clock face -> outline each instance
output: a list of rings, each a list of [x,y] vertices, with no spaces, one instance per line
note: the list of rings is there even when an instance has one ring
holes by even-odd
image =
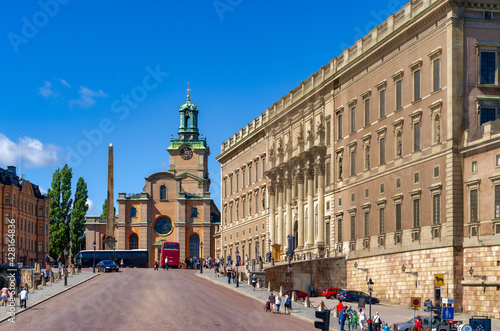
[[[192,158],[193,154],[193,152],[191,148],[187,147],[183,147],[180,151],[180,153],[181,157],[185,160],[188,160]]]
[[[154,229],[158,234],[163,235],[167,235],[171,233],[173,229],[172,223],[170,219],[166,217],[162,217],[158,219],[155,224]]]

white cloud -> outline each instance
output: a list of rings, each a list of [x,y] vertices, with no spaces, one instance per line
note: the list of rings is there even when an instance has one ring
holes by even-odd
[[[46,193],[48,193],[46,189],[39,185],[39,187],[41,194],[46,195],[48,194]]]
[[[67,81],[63,79],[57,78],[57,81],[58,79],[61,83],[63,85],[69,88],[71,88],[71,87]]]
[[[44,85],[43,86],[39,88],[39,94],[44,97],[47,98],[56,98],[58,95],[58,93],[53,90],[52,85],[53,84],[48,81],[44,81]]]
[[[80,86],[80,88],[79,92],[80,98],[78,99],[73,99],[69,101],[71,107],[73,105],[77,105],[83,108],[87,108],[92,106],[96,103],[95,98],[100,97],[107,97],[108,95],[100,89],[101,90],[95,91],[83,86]]]
[[[56,165],[60,162],[58,154],[62,149],[56,145],[50,144],[44,145],[40,140],[29,137],[22,137],[20,141],[21,147],[21,160],[23,168],[36,168]],[[5,166],[12,165],[17,165],[19,158],[19,148],[18,144],[12,141],[0,132],[0,164]]]
[[[91,199],[87,198],[86,206],[87,204],[89,208],[87,212],[88,215],[97,215],[98,213],[98,212],[93,201]]]

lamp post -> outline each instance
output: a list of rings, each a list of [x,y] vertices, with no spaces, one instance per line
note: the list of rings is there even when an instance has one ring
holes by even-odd
[[[368,282],[367,283],[370,297],[369,316],[368,331],[372,331],[373,329],[372,312],[371,307],[372,309],[372,292],[373,290],[372,285],[374,285],[374,283],[371,278],[370,278]]]
[[[93,273],[95,273],[95,266],[96,250],[96,243],[94,240],[93,245],[94,252],[93,259]]]
[[[236,257],[236,269],[237,267],[236,276],[236,287],[239,287],[239,273],[238,268],[239,264],[238,260],[239,252],[238,248],[236,248],[236,253],[235,251]]]
[[[202,256],[203,252],[203,242],[200,242],[200,274],[204,273],[203,272],[203,260]]]
[[[269,239],[268,242],[268,247],[269,257],[269,261],[265,261],[267,262],[270,262],[272,254],[271,253],[271,239]]]

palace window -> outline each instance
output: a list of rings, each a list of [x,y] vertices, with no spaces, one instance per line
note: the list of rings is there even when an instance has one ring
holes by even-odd
[[[400,110],[403,108],[402,105],[402,80],[398,80],[396,83],[396,110]]]
[[[395,230],[397,231],[401,231],[402,229],[402,219],[401,217],[402,205],[401,203],[397,203],[395,206],[396,225]]]
[[[242,187],[245,188],[245,169],[243,169],[242,172]]]
[[[356,130],[356,124],[355,120],[356,116],[356,107],[352,107],[351,110],[351,131],[349,132],[354,133]]]
[[[246,216],[245,209],[246,205],[245,207],[245,200],[243,197],[242,202],[242,217],[244,218]]]
[[[386,99],[385,97],[386,93],[385,89],[383,90],[381,90],[379,94],[379,110],[380,118],[384,118],[386,113],[385,107],[386,103]]]
[[[337,225],[338,223],[337,230],[337,242],[340,243],[343,241],[342,234],[342,219],[338,219]]]
[[[419,122],[415,123],[414,123],[413,127],[414,143],[414,152],[420,151],[421,150],[420,141],[420,127],[421,123]]]
[[[414,101],[421,99],[420,81],[420,77],[421,71],[419,70],[417,70],[413,72],[414,94]]]
[[[350,240],[352,241],[356,240],[355,231],[355,214],[353,214],[350,216],[351,228],[351,236]]]
[[[495,185],[494,194],[494,218],[498,219],[499,217],[500,219],[500,185]]]
[[[477,222],[479,221],[478,216],[478,191],[477,189],[473,189],[471,190],[470,191],[470,222],[472,223]]]
[[[5,193],[5,205],[9,205],[10,203],[10,193]]]
[[[440,194],[435,194],[432,196],[433,200],[433,209],[432,214],[433,220],[433,224],[436,225],[441,223],[440,220]]]
[[[385,208],[380,208],[379,211],[379,234],[385,234]]]
[[[129,248],[130,250],[134,249],[138,249],[139,247],[139,239],[137,234],[134,233],[130,235],[129,240]]]
[[[327,121],[326,124],[326,143],[328,147],[331,143],[330,141],[331,137],[331,125],[330,121]]]
[[[370,235],[370,226],[369,213],[367,210],[364,214],[364,235],[365,237],[369,237]]]
[[[259,179],[258,164],[259,163],[255,163],[255,171],[256,177],[255,177],[257,181]]]
[[[255,195],[255,213],[257,213],[259,209],[259,196],[258,191]]]
[[[196,207],[192,207],[191,210],[191,217],[193,218],[197,218],[198,216],[198,209]]]
[[[137,211],[135,207],[131,207],[130,210],[130,217],[137,217]]]
[[[364,105],[365,107],[364,112],[365,110],[365,126],[371,125],[370,124],[370,99],[365,99]]]
[[[434,60],[432,64],[433,70],[433,92],[439,90],[441,86],[440,85],[440,60],[439,58],[435,60]]]
[[[166,189],[165,185],[162,185],[160,188],[160,200],[165,200],[166,198]]]
[[[420,227],[420,199],[414,199],[413,202],[413,227],[416,228]]]
[[[339,114],[337,118],[338,119],[337,121],[338,131],[338,135],[337,139],[339,140],[343,139],[342,124],[342,114]]]
[[[357,151],[353,150],[351,152],[351,176],[355,176],[356,174],[356,152]]]
[[[481,51],[479,56],[480,62],[480,79],[479,84],[496,84],[497,68],[497,58],[496,52],[490,51]]]
[[[6,225],[10,224],[10,213],[5,213],[5,223]]]

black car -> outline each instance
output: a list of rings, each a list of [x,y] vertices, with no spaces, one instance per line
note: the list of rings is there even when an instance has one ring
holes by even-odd
[[[346,290],[339,292],[337,295],[337,299],[340,301],[354,302],[358,302],[360,298],[364,298],[366,303],[370,303],[370,298],[372,304],[377,304],[381,301],[373,296],[371,297],[366,293],[359,291]]]
[[[100,271],[106,272],[107,271],[114,271],[119,272],[119,267],[113,261],[109,260],[102,260],[104,261],[100,261],[97,265],[97,269],[98,273]]]
[[[7,287],[8,289],[12,285],[10,281],[9,282],[9,277],[14,276],[16,280],[16,286],[19,291],[21,284],[22,278],[21,274],[21,270],[17,265],[13,266],[9,264],[0,264],[0,288]]]

